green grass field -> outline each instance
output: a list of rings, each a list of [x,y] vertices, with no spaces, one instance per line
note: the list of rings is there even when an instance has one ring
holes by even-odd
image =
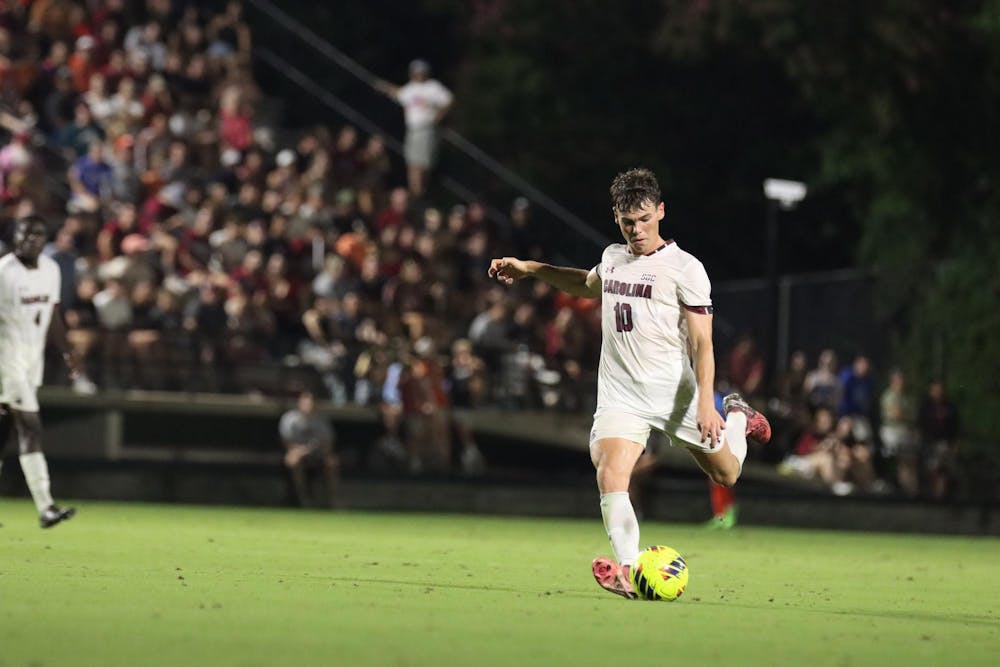
[[[744,528],[728,533],[707,532],[694,526],[645,522],[642,543],[665,543],[680,549],[689,564],[692,579],[683,599],[675,603],[630,602],[601,591],[590,577],[590,559],[610,553],[598,518],[589,521],[434,515],[339,513],[80,502],[78,517],[47,532],[38,529],[30,500],[0,500],[0,667],[124,666],[419,665],[887,665],[997,665],[1000,661],[1000,540]]]

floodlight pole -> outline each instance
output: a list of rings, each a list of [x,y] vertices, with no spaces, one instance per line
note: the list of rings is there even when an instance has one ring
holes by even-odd
[[[778,356],[780,352],[777,346],[777,341],[779,336],[778,325],[778,250],[779,246],[778,231],[778,217],[779,201],[768,197],[766,217],[766,267],[767,289],[767,308],[766,347],[771,353],[770,367],[775,373],[781,370],[782,363]]]
[[[805,184],[797,181],[769,178],[764,181],[763,188],[767,199],[766,226],[766,265],[768,290],[767,299],[767,347],[771,349],[773,354],[770,366],[774,372],[783,371],[785,367],[788,342],[788,299],[780,300],[779,293],[778,261],[779,241],[779,208],[791,211],[806,195],[807,189]]]

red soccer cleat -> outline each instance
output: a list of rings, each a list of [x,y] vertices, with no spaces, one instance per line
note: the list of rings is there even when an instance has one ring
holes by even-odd
[[[616,562],[607,558],[599,557],[594,560],[592,564],[593,575],[598,584],[606,590],[629,599],[637,599],[638,597],[629,579],[628,566],[622,567]]]
[[[771,440],[771,427],[766,417],[761,413],[754,409],[736,392],[723,397],[723,405],[725,412],[739,411],[747,416],[746,436],[764,444]]]

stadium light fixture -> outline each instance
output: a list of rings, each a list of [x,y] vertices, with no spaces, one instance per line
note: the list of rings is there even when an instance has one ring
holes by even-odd
[[[769,178],[764,181],[764,192],[767,198],[779,202],[783,210],[790,210],[799,202],[804,199],[807,193],[807,187],[803,182],[789,180]]]

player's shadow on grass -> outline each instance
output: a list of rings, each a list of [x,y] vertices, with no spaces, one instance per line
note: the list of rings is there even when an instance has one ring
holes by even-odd
[[[562,597],[578,597],[582,598],[599,597],[606,597],[606,593],[599,593],[591,594],[580,591],[570,591],[559,589],[540,591],[536,589],[522,589],[497,586],[434,582],[403,580],[369,579],[364,579],[353,577],[323,577],[330,581],[360,584],[371,584],[397,586],[406,586],[429,589],[439,588],[444,589],[467,590],[506,593],[514,593],[532,595],[558,595]]]
[[[759,610],[763,609],[782,610],[820,614],[917,621],[940,622],[981,625],[995,627],[1000,622],[998,618],[985,615],[933,613],[906,611],[869,611],[854,609],[849,610],[837,609],[827,609],[790,604],[777,606],[773,603],[758,605],[741,604],[724,601],[700,601],[694,604],[713,606],[737,607],[746,609]]]
[[[940,622],[989,626],[996,626],[1000,620],[989,616],[965,614],[941,614],[906,611],[876,611],[827,609],[788,604],[777,606],[773,603],[754,605],[724,602],[686,600],[680,603],[686,605],[695,605],[735,607],[753,610],[769,609],[811,613],[825,615],[833,615],[916,621]],[[551,595],[589,599],[594,597],[607,598],[607,594],[602,592],[567,591],[559,589],[543,591],[496,586],[418,581],[375,579],[362,579],[351,577],[323,577],[327,580],[346,583],[416,587],[414,588],[467,590],[502,593],[532,594],[542,596]]]

